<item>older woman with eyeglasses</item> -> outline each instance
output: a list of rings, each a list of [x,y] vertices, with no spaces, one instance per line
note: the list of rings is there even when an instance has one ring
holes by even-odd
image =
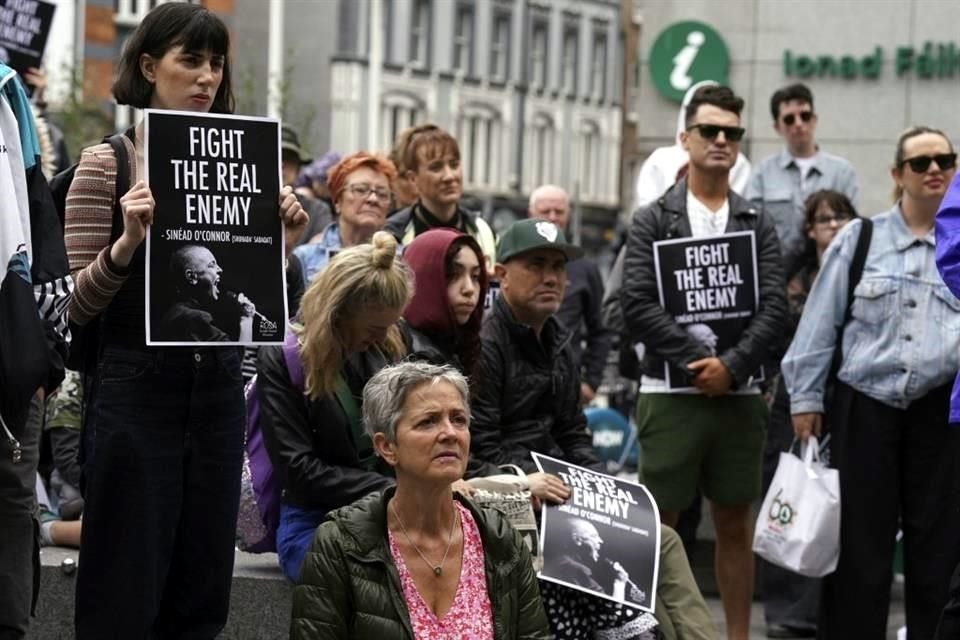
[[[363,392],[363,420],[378,456],[396,472],[396,486],[333,512],[317,531],[294,593],[291,638],[471,638],[479,640],[549,638],[550,634],[530,556],[518,534],[498,512],[479,508],[450,488],[452,483],[461,478],[466,468],[470,442],[469,393],[465,377],[452,367],[407,361],[381,370],[370,379]]]
[[[375,232],[384,227],[391,202],[391,183],[397,177],[392,163],[383,156],[360,151],[344,157],[329,171],[327,183],[334,206],[335,220],[322,233],[318,242],[297,247],[293,252],[302,264],[304,284],[308,285],[315,275],[326,266],[330,258],[342,249],[369,242]]]

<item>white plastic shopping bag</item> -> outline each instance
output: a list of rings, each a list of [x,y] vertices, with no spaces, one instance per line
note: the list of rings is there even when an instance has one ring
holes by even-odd
[[[811,436],[801,447],[802,460],[790,451],[781,453],[778,467],[757,519],[753,544],[753,551],[771,563],[805,576],[820,577],[833,572],[837,565],[840,542],[840,500],[838,472],[825,466],[819,459],[817,438]]]

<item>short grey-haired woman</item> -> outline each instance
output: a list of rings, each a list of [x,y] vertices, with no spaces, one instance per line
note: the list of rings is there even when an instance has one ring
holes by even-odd
[[[461,478],[466,468],[470,442],[469,393],[465,377],[453,368],[420,362],[403,362],[381,370],[365,385],[362,418],[378,455],[396,471],[396,486],[333,512],[319,528],[304,562],[298,586],[294,590],[291,638],[394,638],[467,637],[479,639],[549,638],[549,631],[528,549],[500,513],[479,508],[451,490],[451,483]]]

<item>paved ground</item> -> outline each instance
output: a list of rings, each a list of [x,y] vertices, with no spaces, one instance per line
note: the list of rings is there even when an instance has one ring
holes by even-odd
[[[722,604],[716,590],[712,568],[712,541],[701,541],[697,543],[698,548],[694,552],[692,560],[692,567],[698,582],[713,613],[719,629],[723,632],[725,623]],[[896,583],[893,587],[891,597],[891,605],[888,623],[888,632],[884,640],[897,640],[897,631],[905,623],[902,583]],[[762,602],[755,601],[752,608],[750,640],[765,640],[765,625]],[[721,638],[726,638],[725,634],[721,632]]]
[[[229,623],[221,637],[226,640],[282,640],[288,636],[291,588],[281,576],[273,554],[253,555],[238,552]],[[41,555],[43,570],[38,614],[28,635],[29,640],[64,640],[72,637],[73,597],[76,573],[63,568],[63,560],[76,561],[77,553],[72,550],[48,548]],[[721,603],[717,595],[712,570],[712,543],[708,538],[699,542],[691,559],[694,572],[718,623],[718,628],[724,630],[724,620]],[[887,640],[896,640],[896,632],[904,622],[902,586],[894,585]],[[751,640],[765,639],[762,604],[754,603],[752,614]]]
[[[713,543],[715,535],[710,516],[710,508],[705,504],[702,512],[703,516],[698,531],[696,544],[690,558],[691,565],[699,586],[714,614],[719,629],[724,632],[724,616],[722,606],[716,587],[713,569]],[[888,622],[888,632],[885,640],[897,640],[897,631],[905,624],[902,581],[898,581],[893,586],[891,596],[891,605]],[[752,608],[750,640],[766,640],[762,602],[755,601]],[[726,638],[725,633],[721,633],[721,638]]]
[[[904,623],[903,606],[902,598],[892,603],[887,635],[885,640],[896,640],[899,627]],[[750,640],[766,640],[762,604],[754,603],[752,610]],[[724,617],[720,600],[715,596],[714,598],[708,598],[708,602],[718,623],[718,627],[722,630]],[[726,636],[722,633],[721,638]]]

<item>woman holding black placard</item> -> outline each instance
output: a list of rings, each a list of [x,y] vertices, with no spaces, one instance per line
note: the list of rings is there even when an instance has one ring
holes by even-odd
[[[76,287],[70,309],[71,319],[83,329],[88,396],[84,439],[85,509],[77,588],[76,631],[78,638],[171,636],[213,639],[227,620],[233,563],[245,420],[239,350],[235,348],[152,348],[145,345],[145,234],[153,216],[154,200],[143,176],[142,126],[127,131],[120,154],[108,143],[85,149],[67,198],[65,221],[66,245]],[[230,114],[234,104],[230,82],[228,29],[218,17],[198,4],[168,3],[151,10],[126,43],[113,91],[118,104],[146,108]],[[280,194],[279,210],[290,248],[307,218],[288,186]]]

